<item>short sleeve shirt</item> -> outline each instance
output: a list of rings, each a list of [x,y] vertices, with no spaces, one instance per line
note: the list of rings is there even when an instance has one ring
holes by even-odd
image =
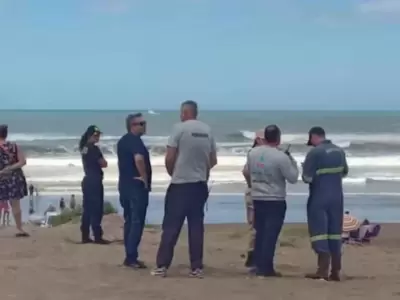
[[[189,120],[184,122],[179,123],[174,126],[167,145],[170,147],[177,148],[178,155],[173,172],[171,182],[175,184],[184,183],[204,182],[208,180],[210,168],[210,156],[211,152],[216,151],[216,144],[210,128],[208,125],[198,120]]]
[[[150,156],[148,151],[141,138],[131,133],[127,133],[120,139],[117,145],[118,164],[119,174],[119,181],[125,183],[132,183],[135,177],[140,177],[140,175],[136,165],[134,157],[137,153],[144,157],[147,176],[148,178],[148,185],[149,191],[151,188],[152,174],[152,170],[150,160]]]
[[[103,175],[103,171],[101,167],[100,162],[99,160],[103,158],[103,156],[98,146],[93,144],[89,144],[91,145],[86,145],[81,151],[82,160],[85,176],[91,176],[102,177]]]

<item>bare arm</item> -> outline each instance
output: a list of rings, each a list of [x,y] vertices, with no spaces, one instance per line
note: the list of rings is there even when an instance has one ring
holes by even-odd
[[[148,181],[146,169],[144,156],[141,154],[135,154],[134,157],[135,164],[137,169],[140,176],[138,179],[142,180],[145,184],[146,186],[147,184],[147,179]]]
[[[173,172],[177,157],[177,148],[173,147],[167,146],[167,150],[165,158],[165,165],[167,172],[170,176],[172,176]]]
[[[167,149],[165,159],[165,165],[167,172],[170,176],[172,176],[177,158],[178,157],[178,153],[179,141],[182,135],[182,130],[180,126],[180,124],[173,126],[172,132],[168,140],[167,147]]]
[[[215,166],[217,165],[217,150],[216,143],[214,137],[211,137],[211,149],[209,161],[210,165],[210,170]]]
[[[106,158],[102,157],[99,159],[99,163],[102,169],[103,168],[107,168],[108,166],[108,162],[104,159]]]

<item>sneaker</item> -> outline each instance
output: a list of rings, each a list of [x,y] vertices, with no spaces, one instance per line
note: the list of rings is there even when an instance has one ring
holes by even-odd
[[[189,275],[189,276],[193,278],[197,278],[202,279],[204,276],[203,270],[201,269],[194,269],[196,270],[192,270]]]
[[[151,271],[151,275],[154,276],[162,277],[166,277],[167,269],[164,267],[158,267],[156,268]]]
[[[143,262],[139,260],[135,261],[137,262],[130,263],[125,260],[123,264],[126,268],[127,267],[134,269],[146,269],[147,267],[144,262]]]

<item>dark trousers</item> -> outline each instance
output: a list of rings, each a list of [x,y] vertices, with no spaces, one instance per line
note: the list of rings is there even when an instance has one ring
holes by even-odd
[[[125,263],[130,264],[136,263],[138,260],[138,248],[141,241],[145,224],[148,204],[149,202],[149,191],[141,182],[137,183],[132,183],[120,184],[119,188],[120,196],[120,203],[124,210],[124,243],[126,256],[125,259]]]
[[[162,267],[169,268],[172,262],[175,246],[179,237],[181,229],[186,218],[187,218],[189,239],[189,249],[190,261],[192,270],[196,269],[203,268],[203,255],[204,233],[204,206],[208,197],[208,187],[206,182],[198,182],[194,183],[171,184],[167,191],[165,201],[165,212],[162,227],[163,230],[160,244],[157,255],[157,266]]]
[[[102,238],[103,233],[101,225],[102,220],[103,216],[104,202],[104,189],[101,177],[93,177],[86,176],[83,180],[81,186],[82,186],[83,200],[83,211],[81,219],[81,231],[83,239],[88,239],[90,234],[90,227],[91,227],[94,238],[98,240]]]
[[[255,249],[255,263],[257,274],[262,276],[272,274],[274,271],[274,263],[273,263],[277,241],[284,222],[286,210],[286,201],[268,201],[254,200],[254,215],[255,219],[254,222],[256,232]]]

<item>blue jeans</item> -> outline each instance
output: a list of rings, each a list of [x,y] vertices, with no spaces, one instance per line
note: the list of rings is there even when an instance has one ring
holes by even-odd
[[[268,201],[254,200],[254,212],[255,218],[254,223],[256,232],[255,249],[255,262],[257,275],[266,276],[274,273],[274,259],[276,244],[284,222],[286,211],[286,201]]]
[[[135,183],[124,186],[120,184],[119,193],[120,191],[120,203],[124,210],[124,217],[125,221],[124,226],[124,242],[126,255],[125,259],[125,263],[130,264],[136,263],[138,260],[138,248],[142,237],[145,224],[147,210],[149,199],[149,192],[142,183]]]

